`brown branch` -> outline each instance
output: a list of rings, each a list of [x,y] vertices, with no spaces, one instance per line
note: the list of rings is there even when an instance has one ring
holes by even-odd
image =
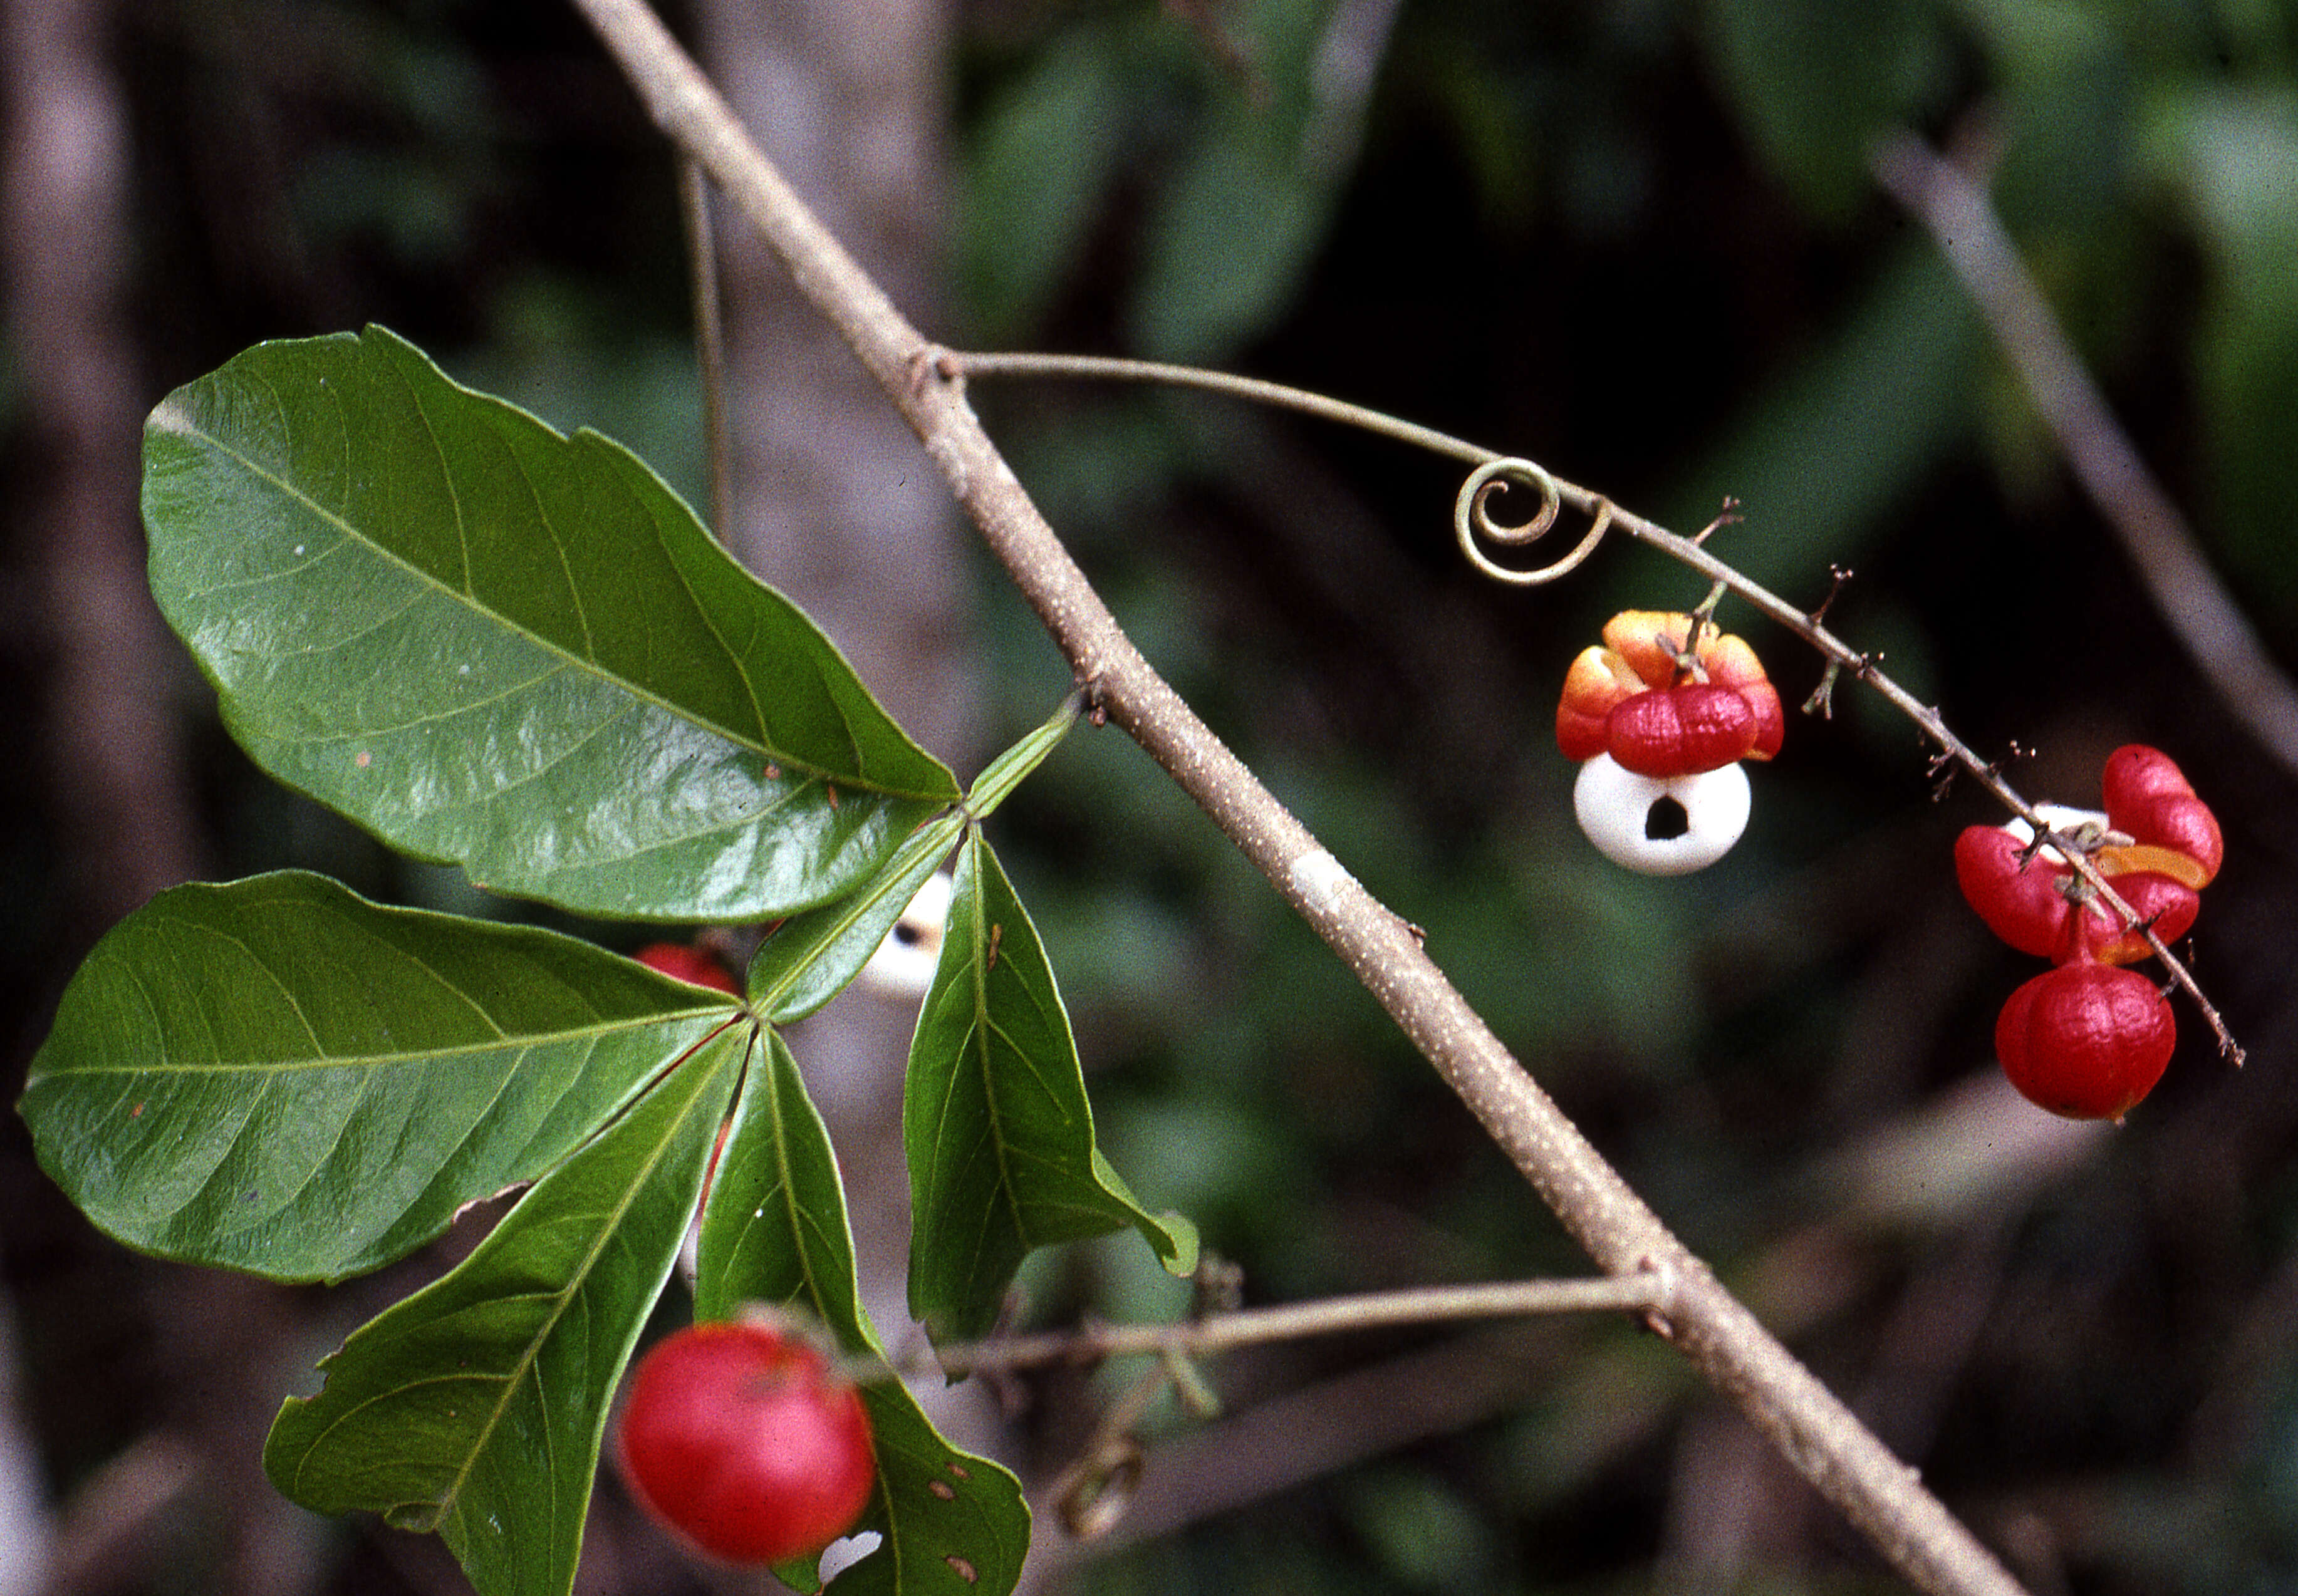
[[[712,87],[640,0],[576,0],[667,134],[703,167],[785,260],[800,290],[840,331],[922,441],[928,454],[1099,703],[1167,770],[1360,977],[1607,1273],[1657,1275],[1660,1307],[1651,1319],[1914,1584],[1932,1592],[2001,1596],[2020,1589],[1992,1555],[1677,1240],[1542,1092],[1423,952],[1409,924],[1373,898],[1211,733],[1125,637],[980,426],[941,351],[915,330],[814,218],[748,138]]]

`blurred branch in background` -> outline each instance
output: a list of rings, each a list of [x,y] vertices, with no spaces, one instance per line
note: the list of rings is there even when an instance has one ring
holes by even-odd
[[[192,876],[199,866],[171,689],[173,652],[146,588],[136,496],[142,383],[120,302],[127,270],[129,189],[128,110],[103,53],[112,17],[105,0],[57,0],[7,8],[4,56],[12,95],[4,198],[9,318],[38,462],[26,516],[35,541],[36,580],[21,598],[21,623],[45,643],[49,671],[45,766],[64,866],[74,942],[85,941],[163,888]]]
[[[171,690],[170,650],[145,584],[136,490],[141,376],[123,310],[131,194],[128,107],[104,54],[113,19],[106,0],[56,0],[55,4],[9,6],[0,25],[0,54],[11,95],[0,206],[7,282],[8,354],[21,388],[30,481],[11,484],[25,542],[5,620],[45,684],[39,753],[13,762],[37,769],[58,862],[45,941],[68,962],[103,928],[194,871],[198,858]],[[0,1295],[0,1592],[15,1596],[42,1588],[55,1558],[45,1459],[32,1443],[29,1384],[17,1379],[13,1292]],[[35,921],[40,904],[12,902],[11,915]],[[40,971],[42,988],[59,972]]]
[[[2165,622],[2235,718],[2287,770],[2298,773],[2298,691],[2265,650],[2254,630],[2200,552],[2187,524],[2111,411],[1977,181],[1917,136],[1900,131],[1881,140],[1872,165],[1878,182],[1930,229],[1985,318],[1999,345],[2084,490],[2116,534]]]
[[[47,1584],[55,1536],[46,1509],[41,1467],[32,1426],[25,1418],[24,1387],[15,1322],[14,1295],[0,1287],[0,1596],[38,1596]]]

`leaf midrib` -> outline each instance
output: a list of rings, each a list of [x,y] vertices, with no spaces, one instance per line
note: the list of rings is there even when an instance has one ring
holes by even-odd
[[[324,1055],[304,1060],[209,1063],[204,1064],[135,1063],[74,1067],[69,1073],[74,1079],[112,1076],[207,1077],[222,1074],[265,1072],[283,1074],[316,1070],[372,1070],[455,1058],[528,1051],[561,1043],[595,1041],[643,1030],[649,1026],[704,1014],[729,1017],[740,1008],[738,1005],[722,1011],[717,1008],[691,1010],[624,1022],[501,1038],[497,1041],[411,1049],[391,1054]]]

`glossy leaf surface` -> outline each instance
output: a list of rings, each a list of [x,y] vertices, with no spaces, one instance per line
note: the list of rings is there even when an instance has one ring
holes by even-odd
[[[488,888],[601,915],[701,920],[770,917],[829,899],[884,859],[923,817],[958,796],[953,777],[891,723],[811,620],[725,555],[683,502],[622,447],[589,431],[565,437],[515,407],[455,385],[404,340],[376,327],[363,334],[260,344],[162,401],[146,425],[145,501],[154,596],[220,693],[227,726],[261,766],[418,856],[458,862]]]
[[[839,1172],[829,1140],[785,1045],[770,1032],[768,1059],[750,1071],[706,1210],[699,1246],[696,1311],[699,1319],[730,1318],[747,1302],[798,1307],[829,1328],[849,1354],[882,1356],[882,1347],[861,1308]],[[1001,1467],[953,1448],[938,1435],[906,1389],[891,1377],[864,1383],[880,1470],[878,1493],[857,1528],[882,1535],[879,1548],[839,1575],[832,1585],[839,1596],[1001,1596],[1014,1586],[1028,1542],[1030,1518],[1015,1478]]]
[[[1196,1237],[1187,1220],[1144,1210],[1099,1152],[1072,1033],[1037,935],[988,846],[976,831],[962,849],[940,964],[913,1037],[905,1106],[905,1138],[913,1193],[910,1309],[938,1336],[973,1336],[989,1328],[1015,1269],[1031,1249],[1134,1226],[1177,1275],[1195,1268]]]
[[[335,1278],[386,1263],[443,1230],[459,1205],[543,1174],[593,1131],[657,1070],[733,1015],[730,1001],[558,934],[374,905],[324,877],[284,872],[222,886],[192,884],[163,892],[103,938],[66,990],[52,1032],[33,1063],[21,1106],[44,1166],[95,1224],[131,1245],[162,1255],[293,1279]]]
[[[571,1591],[610,1396],[673,1263],[698,1197],[708,1154],[754,1033],[743,1027],[715,1037],[660,1082],[622,1119],[531,1191],[460,1266],[360,1329],[321,1365],[328,1379],[318,1395],[285,1403],[265,1448],[265,1469],[285,1495],[320,1513],[374,1510],[396,1528],[440,1533],[482,1596],[561,1596]]]

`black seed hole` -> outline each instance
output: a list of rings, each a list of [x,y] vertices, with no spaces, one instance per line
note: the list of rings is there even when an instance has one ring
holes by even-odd
[[[1690,830],[1689,816],[1684,806],[1675,798],[1664,796],[1655,800],[1648,810],[1645,825],[1645,836],[1650,840],[1672,840],[1684,836]]]
[[[905,922],[897,922],[892,930],[895,942],[905,947],[918,946],[923,939],[922,930],[916,926]]]

